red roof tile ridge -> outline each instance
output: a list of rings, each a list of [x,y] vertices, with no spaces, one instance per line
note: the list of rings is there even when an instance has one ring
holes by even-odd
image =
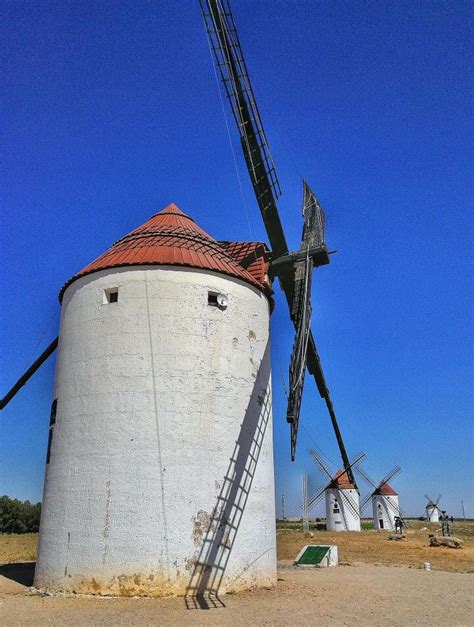
[[[212,270],[238,278],[256,287],[267,295],[271,299],[271,289],[266,280],[266,262],[264,258],[256,259],[257,263],[247,269],[246,264],[241,262],[240,255],[231,254],[218,242],[197,225],[194,220],[182,212],[176,205],[172,203],[138,227],[117,241],[106,251],[67,281],[60,291],[59,297],[61,302],[65,291],[70,284],[79,278],[100,270],[135,265],[177,265]],[[237,247],[242,247],[242,243]]]
[[[196,230],[188,230],[169,227],[169,228],[151,229],[136,230],[126,235],[112,244],[112,249],[119,244],[126,242],[161,236],[162,237],[173,237],[181,239],[186,239],[198,242],[205,242],[207,246],[224,254],[226,254],[216,241],[210,238],[204,236]]]
[[[175,203],[170,203],[163,209],[152,215],[151,218],[154,218],[161,215],[173,215],[183,217],[194,222],[196,221],[192,218],[181,210]]]
[[[377,491],[378,492],[383,495],[390,496],[398,496],[398,494],[387,482],[383,482],[378,486]]]
[[[328,488],[336,486],[340,489],[355,489],[354,485],[351,482],[345,470],[341,469],[334,475],[331,481],[328,485]]]

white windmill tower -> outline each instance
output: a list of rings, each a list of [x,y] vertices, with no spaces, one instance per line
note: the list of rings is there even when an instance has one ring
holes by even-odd
[[[173,203],[126,236],[66,283],[61,292],[62,312],[35,585],[50,590],[117,595],[164,595],[233,590],[276,583],[275,519],[269,331],[270,299],[262,257],[257,254],[246,271],[238,262],[239,244],[234,241],[232,254],[199,227]],[[249,243],[239,246],[248,255]],[[258,243],[249,245],[255,254]]]
[[[386,530],[393,531],[395,528],[395,520],[397,517],[402,518],[398,494],[388,482],[393,481],[401,472],[400,465],[394,468],[378,483],[374,482],[366,472],[360,466],[356,466],[356,470],[372,490],[364,500],[361,505],[361,512],[368,503],[372,500],[372,510],[374,530]]]
[[[340,470],[335,473],[332,473],[316,452],[311,449],[310,454],[313,460],[319,467],[330,479],[329,483],[317,491],[308,501],[307,507],[309,511],[319,502],[324,494],[326,505],[326,525],[328,530],[337,531],[360,531],[359,493],[349,479],[345,470]],[[360,453],[350,464],[351,468],[365,459],[365,453]]]
[[[436,500],[431,499],[428,495],[425,494],[425,497],[428,501],[425,507],[425,515],[428,522],[439,522],[439,514],[441,510],[438,506],[438,504],[441,498],[441,493]]]

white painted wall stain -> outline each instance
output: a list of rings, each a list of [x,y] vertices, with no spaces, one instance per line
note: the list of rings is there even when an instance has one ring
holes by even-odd
[[[276,549],[269,337],[269,304],[265,296],[245,282],[215,273],[175,267],[137,267],[102,271],[76,280],[66,291],[63,302],[55,388],[58,405],[49,463],[46,474],[35,586],[46,589],[109,594],[184,594],[196,572],[196,561],[213,542],[211,526],[222,512],[230,518],[237,516],[228,499],[242,499],[251,473],[250,489],[235,534],[228,524],[225,555],[213,555],[213,560],[227,559],[221,591],[276,584]],[[208,305],[208,290],[226,293],[230,303],[225,311]],[[104,304],[104,289],[119,287],[118,303]],[[249,450],[259,459],[254,470],[242,454]]]

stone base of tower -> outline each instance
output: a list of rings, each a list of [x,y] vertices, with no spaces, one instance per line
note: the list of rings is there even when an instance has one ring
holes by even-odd
[[[116,574],[107,576],[103,573],[95,576],[89,575],[75,575],[58,581],[50,580],[47,576],[36,577],[34,584],[37,589],[53,593],[80,594],[106,596],[129,597],[208,596],[217,596],[229,593],[236,593],[258,588],[267,588],[276,586],[277,581],[276,560],[275,568],[269,566],[264,570],[252,570],[251,565],[248,571],[234,578],[230,576],[224,578],[217,589],[195,586],[205,569],[197,569],[198,573],[193,577],[193,567],[184,575],[176,572],[173,577],[162,571],[150,571]]]

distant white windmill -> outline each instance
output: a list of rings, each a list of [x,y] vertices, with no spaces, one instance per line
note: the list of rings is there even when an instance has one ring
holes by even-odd
[[[345,470],[339,470],[334,475],[314,450],[310,450],[310,454],[313,460],[319,467],[329,478],[330,482],[318,490],[308,501],[307,507],[309,512],[321,499],[325,495],[326,501],[326,525],[328,530],[337,531],[360,531],[359,493],[353,484],[349,479]],[[364,453],[360,453],[350,464],[351,467],[362,462],[366,457]]]
[[[401,471],[400,465],[394,468],[378,483],[374,482],[368,474],[361,467],[355,466],[356,470],[372,490],[362,503],[360,508],[362,513],[365,506],[372,500],[372,508],[374,529],[379,530],[386,530],[393,531],[395,528],[395,520],[397,517],[402,518],[398,493],[393,489],[389,483],[399,475]]]
[[[439,514],[441,510],[438,506],[438,504],[441,498],[441,493],[436,500],[436,501],[432,499],[427,495],[425,493],[425,497],[428,501],[425,507],[425,513],[426,519],[430,522],[439,522]]]

